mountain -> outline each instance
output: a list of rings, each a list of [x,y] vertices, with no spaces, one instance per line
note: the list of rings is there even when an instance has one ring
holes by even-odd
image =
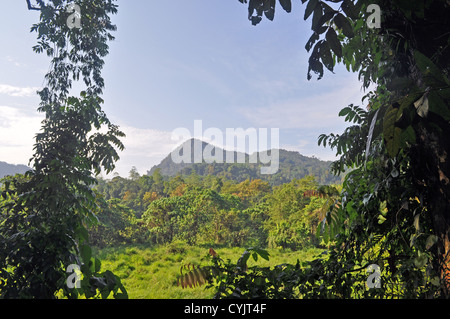
[[[220,148],[199,140],[192,139],[185,142],[178,147],[158,164],[152,167],[146,174],[151,175],[158,169],[162,175],[169,176],[197,174],[201,176],[211,175],[228,178],[239,182],[249,179],[261,179],[267,181],[273,185],[279,185],[290,181],[295,178],[299,179],[309,175],[314,175],[318,183],[323,184],[342,183],[342,176],[336,176],[332,174],[330,169],[331,161],[323,161],[313,157],[306,157],[297,152],[280,149],[271,150],[268,152],[257,152],[249,155],[245,153],[224,150]],[[268,174],[264,174],[262,168],[268,169],[270,166],[274,169]],[[219,161],[214,162],[215,159],[223,159],[224,164]],[[276,165],[276,156],[278,152],[278,165]],[[184,158],[184,162],[180,161]]]
[[[1,162],[0,160],[0,178],[2,178],[5,176],[9,175],[22,174],[29,170],[30,170],[30,168],[24,165],[19,165],[9,164],[5,162]]]

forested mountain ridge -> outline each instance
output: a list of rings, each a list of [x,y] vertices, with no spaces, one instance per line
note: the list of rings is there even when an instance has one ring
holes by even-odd
[[[257,163],[249,163],[249,158],[256,155],[260,158],[259,154],[244,154],[239,152],[227,151],[215,146],[215,152],[223,152],[223,158],[234,158],[233,162],[229,163],[224,160],[225,163],[208,163],[204,158],[202,163],[194,163],[194,149],[192,146],[191,159],[190,163],[174,163],[172,155],[176,152],[182,152],[182,148],[190,143],[193,147],[195,139],[192,139],[185,142],[162,160],[160,164],[154,166],[146,174],[151,175],[158,169],[162,175],[172,177],[178,175],[185,176],[194,173],[203,176],[210,175],[227,178],[240,182],[250,179],[260,179],[268,182],[273,185],[279,185],[289,182],[294,179],[299,179],[312,174],[320,184],[332,184],[341,183],[343,177],[333,175],[330,168],[332,161],[325,161],[312,157],[303,156],[298,152],[279,149],[279,170],[274,174],[261,174],[260,168],[269,166],[269,164]],[[236,159],[240,156],[245,157],[245,163],[237,163]],[[208,146],[213,147],[212,145],[201,141],[202,151]]]
[[[17,165],[11,164],[4,162],[0,161],[0,178],[2,178],[8,175],[22,174],[29,170],[30,170],[30,168],[24,165]]]

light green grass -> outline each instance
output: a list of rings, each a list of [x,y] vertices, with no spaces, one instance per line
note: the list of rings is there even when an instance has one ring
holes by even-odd
[[[130,299],[211,299],[215,291],[204,286],[184,289],[177,285],[177,277],[180,273],[180,267],[187,264],[202,265],[210,265],[201,259],[207,255],[209,249],[204,247],[192,246],[182,243],[173,243],[173,244],[155,247],[133,246],[103,249],[95,253],[102,262],[102,270],[110,270],[121,278],[122,282],[127,290]],[[293,251],[273,249],[269,249],[270,257],[269,261],[259,258],[257,262],[250,258],[247,266],[272,266],[284,263],[296,264],[297,258],[301,261],[310,260],[319,254],[321,250],[315,249],[300,251]],[[235,263],[246,249],[244,248],[213,248],[224,260],[229,259]]]

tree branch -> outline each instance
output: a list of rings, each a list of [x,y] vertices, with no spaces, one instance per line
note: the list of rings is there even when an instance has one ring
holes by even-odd
[[[28,10],[32,10],[41,11],[42,7],[44,4],[42,0],[36,0],[36,1],[39,5],[39,7],[36,7],[31,4],[31,0],[26,0],[28,8]]]

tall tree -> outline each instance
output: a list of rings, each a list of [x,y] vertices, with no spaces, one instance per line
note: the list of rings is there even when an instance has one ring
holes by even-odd
[[[108,41],[114,39],[111,33],[116,27],[111,24],[110,15],[118,12],[113,0],[82,0],[74,2],[63,0],[45,1],[38,1],[38,6],[32,8],[40,10],[40,21],[30,29],[38,34],[38,44],[32,48],[37,53],[45,52],[51,59],[51,68],[45,76],[45,87],[38,93],[41,99],[38,111],[45,114],[41,132],[37,134],[33,157],[30,161],[32,168],[25,181],[17,179],[6,182],[1,196],[14,200],[2,202],[6,217],[0,226],[0,297],[5,298],[54,298],[61,289],[65,296],[75,298],[81,294],[88,298],[96,296],[107,297],[112,292],[115,297],[127,297],[126,290],[120,283],[120,279],[108,271],[101,273],[99,259],[93,258],[88,239],[87,226],[96,222],[97,205],[92,185],[96,184],[96,175],[102,171],[111,172],[118,157],[116,149],[124,149],[119,139],[124,134],[110,122],[101,108],[103,101],[101,97],[105,82],[100,73],[104,64],[103,58],[108,54]],[[82,281],[73,289],[68,283],[66,269],[76,264],[82,274],[74,274]],[[73,82],[81,78],[86,87],[78,97],[69,95]],[[106,127],[106,133],[99,132]]]
[[[334,148],[340,157],[332,167],[337,174],[353,167],[346,177],[339,206],[335,209],[327,225],[335,245],[327,261],[315,260],[310,275],[303,277],[310,281],[301,289],[304,297],[325,297],[329,296],[352,297],[359,296],[450,297],[450,163],[448,159],[450,124],[450,19],[450,4],[444,0],[389,1],[379,0],[301,0],[305,7],[304,20],[311,18],[312,34],[305,47],[310,54],[307,78],[311,80],[313,72],[320,78],[324,76],[324,67],[332,72],[336,63],[342,62],[349,71],[358,72],[364,88],[375,85],[376,89],[367,94],[368,104],[367,110],[353,105],[343,108],[339,115],[351,124],[343,134],[320,135],[319,143]],[[276,0],[249,0],[248,5],[249,18],[255,26],[264,18],[274,19]],[[381,270],[381,289],[368,289],[364,284],[370,264],[377,264]],[[279,0],[280,5],[286,12],[291,12],[291,0]],[[315,277],[325,279],[326,285],[320,280],[310,280]]]

